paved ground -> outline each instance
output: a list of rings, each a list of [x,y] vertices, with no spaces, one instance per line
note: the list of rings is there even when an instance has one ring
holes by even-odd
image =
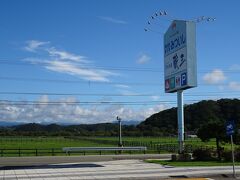
[[[61,163],[68,163],[89,162],[110,161],[116,160],[137,159],[143,160],[146,159],[164,159],[166,160],[171,158],[171,154],[135,154],[133,155],[98,155],[78,156],[43,156],[23,157],[0,157],[0,167],[3,166],[9,166],[38,165],[58,164]]]
[[[193,177],[200,180],[207,179],[203,177],[212,177],[212,179],[220,179],[224,177],[220,174],[231,174],[232,170],[231,167],[192,167],[184,168],[166,167],[156,164],[146,163],[141,160],[117,160],[113,161],[107,161],[92,163],[94,162],[85,162],[77,163],[48,165],[24,166],[12,166],[10,167],[6,166],[0,168],[0,179],[8,180],[12,180],[16,179],[21,180],[29,179],[34,180],[62,180],[85,179],[141,179],[150,179],[154,180],[161,179],[176,179],[178,180],[182,178]],[[240,172],[240,167],[236,167],[237,171]]]

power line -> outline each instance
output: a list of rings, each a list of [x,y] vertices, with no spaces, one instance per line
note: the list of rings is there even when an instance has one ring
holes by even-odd
[[[145,94],[121,94],[103,93],[59,93],[41,92],[20,92],[6,91],[2,91],[0,94],[5,95],[39,95],[58,96],[104,96],[129,97],[145,97],[160,96],[164,96],[164,97],[169,96],[173,96],[175,95],[169,94],[162,94],[162,95],[157,93]],[[240,95],[240,91],[225,91],[223,92],[210,92],[192,93],[186,93],[185,96],[193,97],[200,96],[220,96],[229,95],[233,96],[236,95]]]
[[[79,68],[84,69],[94,70],[95,69],[107,70],[120,71],[131,71],[148,72],[158,72],[163,73],[164,71],[157,68],[151,67],[147,68],[131,67],[125,67],[107,66],[96,66],[90,65],[92,66],[87,66],[80,64],[79,63]],[[51,65],[50,63],[46,62],[36,62],[32,63],[24,62],[10,62],[7,60],[0,60],[0,64],[13,65],[30,66],[42,65],[43,66]],[[222,73],[221,72],[227,73],[239,73],[240,71],[238,70],[220,70],[222,71],[218,73]],[[198,71],[198,73],[206,73],[213,70],[200,70],[202,71]],[[74,64],[78,65],[78,63],[76,63]],[[215,73],[217,73],[216,71]]]
[[[131,85],[151,85],[155,86],[155,85],[159,86],[164,84],[155,83],[151,83],[133,82],[108,82],[102,81],[104,82],[96,81],[91,81],[75,80],[71,80],[53,79],[35,78],[18,77],[14,77],[0,76],[0,79],[4,80],[21,81],[41,82],[58,83],[77,83],[86,84],[90,86],[90,85],[95,84],[93,85],[100,84],[118,85],[120,84]]]
[[[65,101],[51,101],[47,102],[33,101],[29,101],[5,100],[0,100],[0,105],[21,105],[25,106],[32,105],[156,105],[160,103],[172,104],[176,104],[176,102],[174,101],[77,101],[73,102]],[[189,100],[186,102],[196,102],[200,100],[198,100]]]
[[[17,77],[0,76],[0,79],[5,80],[18,81],[22,81],[39,82],[57,83],[79,83],[89,85],[89,86],[94,85],[99,85],[103,84],[112,85],[117,85],[122,84],[127,85],[146,86],[144,85],[155,86],[162,86],[165,84],[156,83],[152,82],[146,83],[148,82],[108,82],[102,81],[104,82],[96,81],[91,81],[75,80],[71,80],[53,79],[35,78]],[[223,85],[221,86],[228,85],[227,83],[216,84],[212,84],[202,83],[204,84],[199,84],[197,85],[208,86],[216,86]]]
[[[99,93],[56,93],[40,92],[0,92],[0,94],[17,95],[41,95],[58,96],[138,96],[136,97],[141,96],[155,96],[152,94],[114,94],[108,93],[110,94],[102,93],[103,94]]]

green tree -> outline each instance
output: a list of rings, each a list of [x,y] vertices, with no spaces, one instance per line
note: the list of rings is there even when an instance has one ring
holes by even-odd
[[[221,160],[221,150],[220,143],[221,141],[225,141],[226,138],[225,133],[225,128],[224,124],[220,122],[214,121],[215,122],[210,122],[201,126],[198,131],[197,134],[198,137],[203,141],[208,141],[213,138],[217,139],[216,140],[216,143],[218,159]]]

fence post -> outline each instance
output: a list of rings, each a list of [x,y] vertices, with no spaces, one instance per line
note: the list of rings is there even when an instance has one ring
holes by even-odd
[[[38,156],[38,149],[35,149],[35,155]]]
[[[52,148],[52,156],[56,155],[54,153],[54,148]]]
[[[1,157],[3,157],[3,149],[1,149]]]
[[[19,158],[21,155],[21,151],[19,147],[18,152]]]

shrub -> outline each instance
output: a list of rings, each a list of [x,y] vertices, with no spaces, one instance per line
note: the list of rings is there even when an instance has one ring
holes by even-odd
[[[224,151],[222,155],[223,159],[223,160],[228,161],[232,161],[232,151],[228,150],[230,151]],[[234,152],[235,161],[240,161],[240,148],[236,148]]]
[[[194,159],[194,160],[203,161],[213,160],[214,159],[212,155],[213,154],[211,150],[209,149],[197,149],[193,151],[193,155],[192,155]]]
[[[230,151],[224,151],[222,154],[223,160],[226,161],[231,161],[232,159],[232,152]]]
[[[236,161],[240,161],[240,148],[239,147],[235,149],[235,159]]]

